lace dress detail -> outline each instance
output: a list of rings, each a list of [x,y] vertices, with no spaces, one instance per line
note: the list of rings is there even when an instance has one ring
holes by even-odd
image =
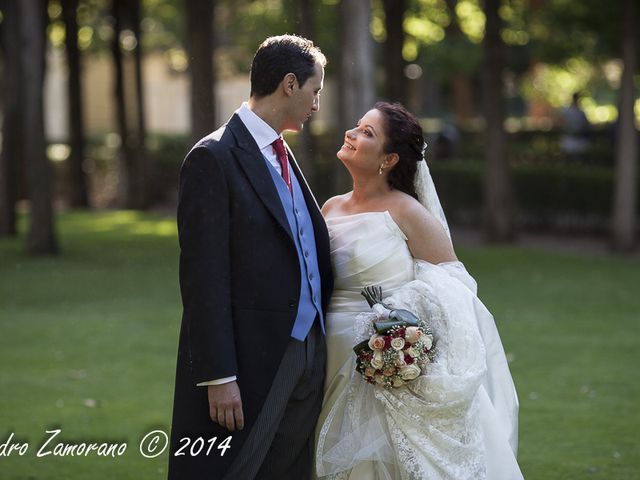
[[[512,480],[522,478],[515,457],[517,399],[493,319],[475,295],[475,283],[459,261],[436,265],[412,259],[406,243],[406,238],[388,212],[370,212],[327,220],[330,236],[336,283],[327,318],[327,342],[328,356],[324,403],[317,430],[316,455],[316,474],[319,478],[359,480],[470,479]],[[355,356],[351,349],[355,344],[371,335],[374,316],[360,292],[365,285],[381,285],[388,303],[397,308],[405,308],[430,321],[437,344],[437,356],[418,379],[401,388],[386,389],[368,384],[355,371]]]

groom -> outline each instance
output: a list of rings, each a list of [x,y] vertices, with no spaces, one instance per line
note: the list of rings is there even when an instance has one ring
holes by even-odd
[[[321,407],[325,357],[324,314],[333,284],[330,262],[328,233],[316,202],[292,154],[280,135],[285,130],[299,131],[311,114],[319,109],[319,95],[323,85],[325,57],[311,41],[293,35],[270,37],[259,46],[251,67],[251,95],[223,127],[198,142],[188,154],[181,169],[178,220],[180,247],[180,282],[183,306],[183,316],[178,353],[169,467],[169,479],[308,479],[313,451],[313,431]]]

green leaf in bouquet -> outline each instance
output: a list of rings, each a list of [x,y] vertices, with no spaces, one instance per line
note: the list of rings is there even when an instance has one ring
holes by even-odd
[[[383,300],[382,287],[373,285],[365,287],[361,292],[362,297],[363,295],[372,309],[375,304],[379,304],[388,310],[390,310],[389,315],[389,321],[396,322],[402,322],[405,324],[399,326],[419,326],[419,320],[417,316],[408,310],[400,309],[394,309],[390,306],[384,303]]]
[[[389,315],[389,319],[399,322],[403,322],[405,325],[402,326],[419,326],[419,320],[417,316],[411,312],[407,310],[401,309],[396,310],[392,310]]]
[[[419,325],[418,319],[414,317],[414,319],[409,318],[405,320],[395,320],[381,321],[373,322],[374,328],[377,334],[384,334],[393,328],[398,327],[408,327],[412,326],[417,328]],[[406,313],[411,313],[410,311]]]
[[[407,325],[402,321],[378,321],[373,323],[374,328],[377,334],[386,334],[390,330],[395,327],[406,327]]]
[[[368,345],[369,340],[364,340],[353,347],[353,351],[358,355],[364,350],[368,348],[369,348]]]

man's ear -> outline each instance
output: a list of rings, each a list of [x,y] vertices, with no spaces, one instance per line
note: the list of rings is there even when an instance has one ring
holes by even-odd
[[[296,75],[292,73],[289,73],[284,76],[282,84],[283,92],[284,90],[285,95],[290,95],[294,93],[296,86],[297,88],[298,83]]]

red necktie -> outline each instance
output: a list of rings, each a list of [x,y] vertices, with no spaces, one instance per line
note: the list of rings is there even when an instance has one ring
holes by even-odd
[[[275,152],[279,163],[281,167],[282,176],[290,192],[292,192],[292,188],[289,169],[287,152],[284,143],[283,139],[280,137],[272,143],[273,148]]]

